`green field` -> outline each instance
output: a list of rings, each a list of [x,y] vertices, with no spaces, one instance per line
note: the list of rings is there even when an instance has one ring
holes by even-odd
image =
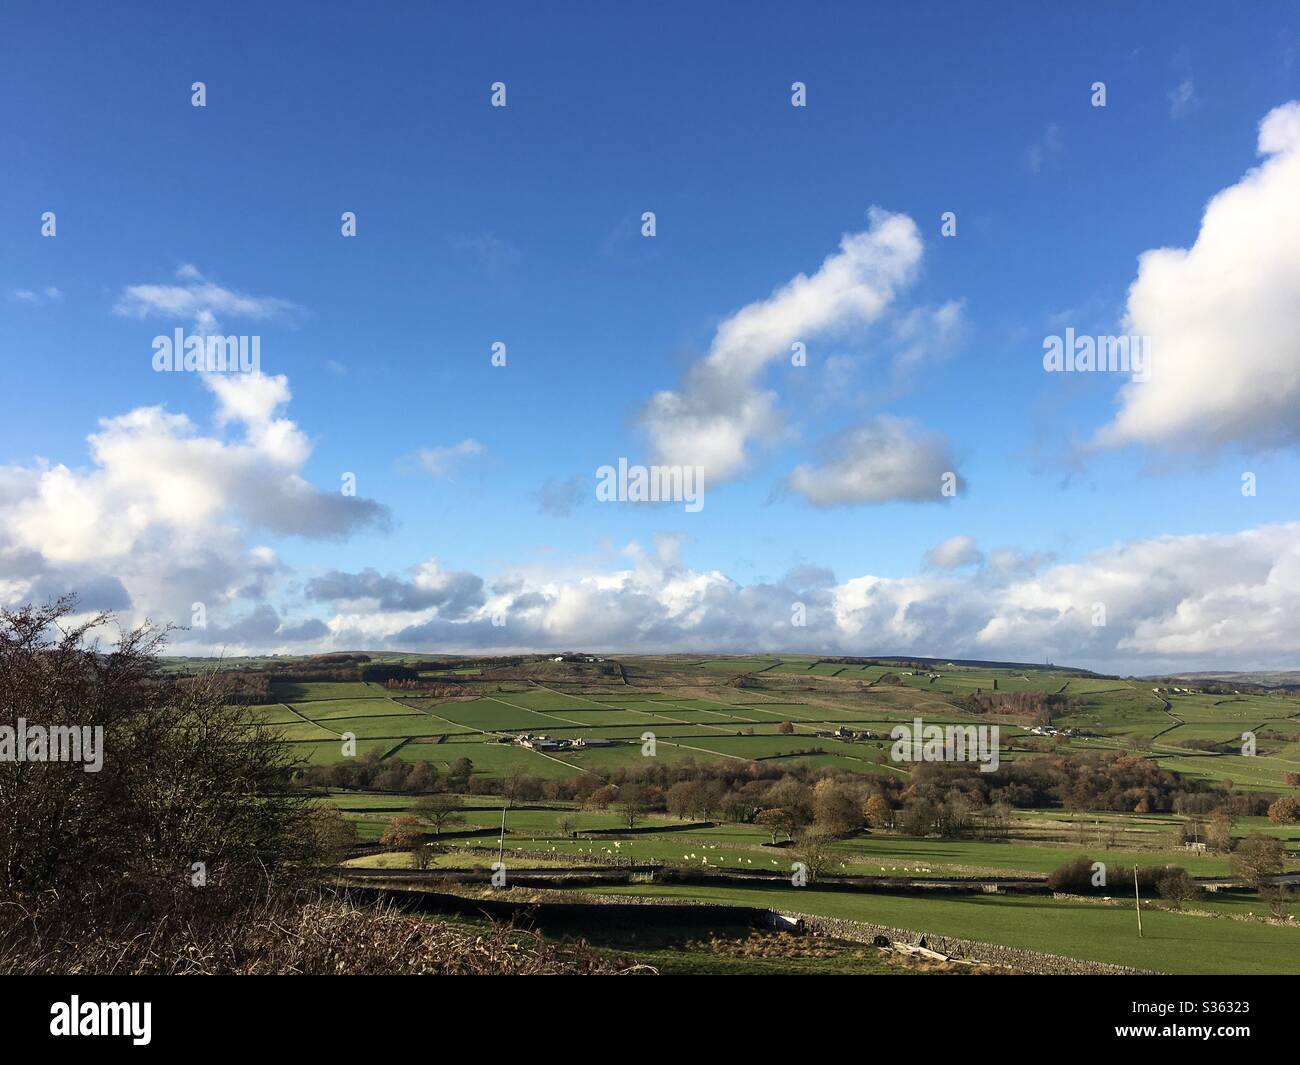
[[[652,885],[634,888],[601,888],[602,892],[751,906],[863,921],[1092,960],[1175,974],[1300,974],[1300,929],[1147,910],[1143,914],[1144,937],[1139,940],[1133,908],[1032,897],[992,896],[920,897],[789,889]]]
[[[928,723],[960,723],[974,720],[958,703],[971,693],[1036,691],[1061,694],[1071,701],[1053,724],[1090,734],[1043,741],[1027,735],[1014,721],[1003,721],[1004,760],[1030,756],[1036,751],[1122,750],[1136,745],[1160,766],[1192,778],[1264,792],[1286,793],[1285,775],[1300,772],[1300,745],[1287,738],[1300,732],[1300,699],[1274,694],[1156,694],[1148,682],[1094,677],[1056,670],[981,669],[940,664],[917,670],[899,666],[828,663],[809,656],[749,656],[737,658],[631,659],[628,670],[660,683],[612,691],[566,678],[563,663],[545,663],[548,681],[487,682],[478,668],[455,673],[468,698],[428,699],[360,682],[275,683],[274,693],[283,702],[256,708],[257,715],[293,743],[306,763],[329,762],[330,741],[349,733],[374,751],[385,739],[401,760],[426,759],[440,766],[463,754],[485,775],[521,771],[544,777],[580,773],[601,774],[642,763],[641,736],[651,731],[659,741],[658,756],[668,762],[789,762],[866,774],[906,774],[907,766],[880,765],[887,740],[848,743],[822,734],[844,725],[885,737],[894,723],[920,716]],[[495,741],[526,731],[559,738],[600,737],[623,741],[618,747],[544,754],[500,747]],[[1238,749],[1247,729],[1260,736],[1257,755],[1194,750],[1193,741],[1219,741]],[[441,737],[467,746],[450,755],[444,744],[400,741]],[[767,685],[763,690],[744,690],[738,681]],[[777,731],[783,721],[794,725],[789,735]]]
[[[1154,692],[1150,682],[1097,677],[1064,670],[832,663],[810,656],[672,657],[622,659],[620,674],[549,662],[515,672],[476,667],[436,672],[437,697],[360,682],[275,683],[275,703],[253,708],[255,716],[285,738],[304,765],[340,763],[344,736],[355,738],[358,756],[432,765],[441,778],[468,758],[471,790],[492,791],[505,776],[596,789],[625,770],[711,765],[772,776],[790,771],[880,776],[905,786],[914,767],[889,759],[891,727],[920,717],[928,724],[999,724],[1003,763],[1091,752],[1128,753],[1225,795],[1228,780],[1236,793],[1297,794],[1285,778],[1300,771],[1300,701],[1291,695]],[[506,836],[499,842],[502,803],[498,795],[465,794],[465,811],[433,864],[437,870],[483,870],[502,846],[508,866],[541,869],[620,869],[629,864],[698,870],[712,876],[767,874],[772,883],[615,885],[618,893],[799,910],[1169,972],[1294,972],[1300,970],[1300,927],[1269,925],[1259,919],[1267,908],[1256,894],[1205,894],[1191,915],[1154,908],[1144,915],[1146,937],[1137,940],[1132,906],[983,893],[911,895],[787,887],[794,850],[772,846],[771,829],[714,815],[710,824],[649,812],[630,833],[618,809],[565,801],[515,803],[506,813]],[[1013,810],[1008,839],[916,837],[897,831],[857,831],[832,844],[824,875],[920,881],[998,877],[1040,879],[1079,856],[1114,866],[1180,866],[1196,877],[1227,879],[1232,870],[1227,854],[1189,852],[1175,837],[1185,818],[1171,812],[1075,811],[1049,807]],[[409,811],[418,796],[349,791],[329,796],[364,842],[378,841],[393,817]],[[723,955],[700,960],[696,950],[668,940],[644,951],[677,971],[819,971],[816,965]],[[966,700],[1036,692],[1054,698],[1051,725],[1075,735],[1033,735],[1033,720],[1007,711],[973,715]],[[1234,834],[1265,833],[1283,840],[1289,870],[1300,871],[1300,825],[1276,825],[1261,817],[1236,817]],[[524,732],[565,740],[614,740],[614,746],[541,752],[510,742]],[[381,868],[410,866],[408,853],[370,853],[352,861]],[[843,971],[876,971],[881,962],[856,952],[845,956]],[[1258,735],[1258,754],[1241,754],[1242,732]],[[874,733],[874,738],[837,739],[839,727]],[[642,753],[645,734],[656,737],[653,758]],[[560,818],[569,818],[576,838],[559,833]],[[1223,750],[1196,749],[1211,741]]]

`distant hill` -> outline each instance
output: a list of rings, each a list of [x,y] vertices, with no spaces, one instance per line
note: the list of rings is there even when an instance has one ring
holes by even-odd
[[[190,656],[163,656],[164,668],[175,670],[221,669],[232,670],[289,668],[295,665],[340,667],[364,662],[414,664],[425,669],[459,666],[473,666],[486,669],[502,666],[517,666],[548,661],[560,653],[555,651],[502,655],[441,654],[436,652],[339,651],[304,655],[283,654],[206,658]],[[563,652],[565,661],[578,661],[590,656],[612,662],[621,659],[628,661],[651,659],[664,661],[681,660],[691,661],[787,658],[850,666],[879,666],[891,668],[963,668],[1075,675],[1082,678],[1117,679],[1112,675],[1059,664],[929,657],[913,655],[823,656],[801,652],[788,655],[782,652],[720,653],[699,652],[654,654],[643,652],[626,653],[602,651],[598,652]],[[1207,679],[1233,676],[1229,674],[1188,674],[1177,675],[1184,678],[1203,677]],[[1300,685],[1299,673],[1278,675],[1292,678],[1294,684]]]
[[[1168,679],[1205,683],[1209,682],[1274,689],[1300,689],[1300,670],[1285,671],[1206,671],[1165,674],[1160,677],[1146,677],[1141,679],[1147,680]]]
[[[819,661],[851,664],[892,666],[918,663],[930,666],[948,665],[956,667],[1065,673],[1102,678],[1108,676],[1083,669],[1046,663],[1031,663],[951,658],[931,658],[912,655],[859,657],[831,656],[822,657]]]

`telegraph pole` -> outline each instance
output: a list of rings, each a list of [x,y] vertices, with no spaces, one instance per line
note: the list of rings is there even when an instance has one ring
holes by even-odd
[[[1133,869],[1135,896],[1135,902],[1137,915],[1139,938],[1143,938],[1140,899],[1137,868],[1135,864]]]
[[[506,823],[506,814],[509,804],[509,798],[503,793],[502,799],[503,801],[503,807],[500,838],[499,849],[499,863],[504,864],[504,835]]]

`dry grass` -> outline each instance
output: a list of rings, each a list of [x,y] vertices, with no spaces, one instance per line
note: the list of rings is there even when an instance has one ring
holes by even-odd
[[[0,934],[0,974],[211,975],[608,975],[646,971],[644,966],[630,966],[581,944],[553,944],[533,934],[501,926],[481,930],[415,916],[389,906],[361,905],[341,895],[321,895],[309,898],[272,898],[219,915],[208,913],[169,914],[149,920],[107,922],[101,917],[89,930],[67,920],[56,926],[8,915],[8,925]]]
[[[956,962],[924,958],[822,936],[794,935],[784,932],[755,931],[744,937],[711,935],[706,939],[694,941],[687,947],[691,951],[725,956],[781,960],[794,959],[870,959],[880,961],[897,968],[926,973],[987,974],[1002,971],[987,965],[974,966]]]

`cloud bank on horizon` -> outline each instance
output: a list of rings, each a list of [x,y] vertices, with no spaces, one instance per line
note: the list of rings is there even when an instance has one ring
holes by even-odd
[[[1229,532],[1131,535],[1068,559],[964,532],[916,543],[913,575],[834,571],[814,558],[776,578],[738,581],[720,568],[688,566],[683,536],[638,537],[604,547],[600,558],[507,561],[483,574],[455,568],[454,550],[439,549],[383,567],[345,565],[347,537],[390,530],[403,501],[358,497],[315,486],[307,475],[313,439],[288,413],[292,397],[287,374],[199,375],[212,404],[209,424],[156,404],[105,415],[86,437],[86,466],[37,460],[0,467],[0,601],[12,605],[77,590],[85,610],[116,609],[125,620],[188,623],[194,603],[205,603],[209,627],[175,633],[174,653],[306,652],[337,649],[456,651],[586,650],[886,654],[1057,662],[1134,675],[1178,668],[1282,668],[1300,666],[1300,520],[1266,522]],[[866,230],[846,233],[813,272],[800,273],[720,320],[705,354],[690,364],[675,387],[653,392],[636,419],[657,463],[704,466],[710,490],[720,495],[763,473],[765,456],[797,456],[775,490],[813,513],[863,514],[882,504],[944,501],[937,488],[970,441],[951,437],[941,420],[875,410],[793,452],[804,436],[778,389],[793,345],[819,339],[860,348],[886,337],[898,381],[963,329],[968,303],[955,297],[929,303],[919,291],[925,247],[915,219],[872,206]],[[1124,310],[1124,331],[1151,337],[1151,380],[1120,385],[1110,420],[1094,429],[1087,449],[1094,461],[1123,446],[1149,453],[1293,448],[1300,439],[1300,100],[1269,111],[1258,127],[1259,165],[1209,199],[1192,245],[1141,252]],[[184,318],[208,332],[225,320],[292,320],[306,313],[287,298],[247,296],[184,265],[171,283],[126,285],[110,313],[132,320]],[[454,468],[486,451],[469,436],[416,449],[424,491],[437,491]],[[548,478],[536,504],[550,519],[570,518],[579,507],[580,480]],[[294,562],[281,545],[311,541],[335,545],[332,565]],[[805,607],[806,625],[791,626],[793,605]]]

